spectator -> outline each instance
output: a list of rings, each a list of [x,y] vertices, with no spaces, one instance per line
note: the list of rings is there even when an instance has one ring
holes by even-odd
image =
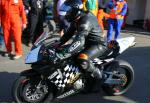
[[[143,28],[146,30],[150,31],[150,19],[145,19],[144,21]]]
[[[61,37],[64,33],[65,31],[66,33],[68,26],[69,28],[69,21],[68,23],[64,16],[64,12],[60,11],[60,9],[62,5],[66,0],[58,0],[57,5],[57,12],[59,16],[59,30],[60,28],[59,33]]]
[[[98,0],[82,0],[83,4],[83,9],[86,11],[87,10],[91,12],[97,17],[98,9]]]
[[[98,18],[98,22],[101,28],[103,35],[101,36],[105,37],[106,35],[104,30],[104,26],[103,19],[106,18],[104,19],[109,18],[109,14],[108,14],[104,12],[104,8],[103,7],[99,7],[97,18]]]
[[[3,38],[2,28],[0,26],[0,50],[4,49],[3,48],[4,41]]]
[[[58,0],[53,0],[53,14],[54,20],[57,24],[58,22],[58,17],[57,6]]]
[[[28,19],[29,23],[28,27],[29,29],[29,33],[30,37],[28,43],[28,45],[30,48],[35,41],[43,32],[43,27],[44,17],[43,18],[44,14],[43,14],[45,9],[44,9],[46,6],[47,0],[24,0],[24,4],[27,12],[28,9],[29,12],[28,17],[29,21]]]
[[[125,29],[126,25],[127,16],[129,15],[129,8],[127,8],[127,12],[124,17],[124,20],[122,25],[122,29]]]
[[[26,19],[26,15],[24,10],[24,6],[23,5],[22,0],[1,0],[0,5],[0,24],[2,25],[4,36],[4,40],[6,48],[6,50],[7,52],[3,55],[7,56],[11,56],[12,54],[11,35],[12,36],[13,36],[15,47],[15,57],[14,55],[13,59],[20,59],[18,58],[22,57],[22,43],[21,41],[22,27],[24,28],[22,29],[26,28],[27,21]],[[22,22],[20,20],[22,17]],[[22,25],[20,24],[22,23]]]
[[[107,39],[108,43],[110,40],[114,40],[118,38],[120,34],[121,28],[123,21],[125,15],[127,11],[127,5],[126,1],[122,0],[112,0],[111,2],[110,0],[108,7],[109,5],[110,10],[110,14],[109,12],[110,18],[108,20],[108,26]],[[113,30],[114,27],[115,29],[115,35],[114,37],[112,36]]]

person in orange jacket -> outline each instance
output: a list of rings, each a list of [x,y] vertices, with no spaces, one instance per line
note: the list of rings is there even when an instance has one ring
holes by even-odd
[[[104,32],[104,26],[103,19],[105,18],[109,18],[110,17],[109,14],[108,14],[104,12],[104,8],[100,7],[102,8],[99,8],[97,17],[99,25],[100,25],[103,35],[101,36],[105,37],[106,35]]]
[[[25,12],[22,0],[0,0],[0,24],[1,24],[3,28],[4,40],[7,52],[6,51],[5,56],[12,56],[12,52],[11,37],[13,37],[15,46],[15,57],[14,55],[13,59],[20,59],[18,58],[22,57],[23,52],[22,49],[22,44],[21,39],[22,29],[26,28],[27,21]],[[21,21],[22,18],[22,23]]]

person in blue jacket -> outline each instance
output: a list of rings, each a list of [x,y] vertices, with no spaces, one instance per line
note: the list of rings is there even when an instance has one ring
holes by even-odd
[[[4,48],[3,47],[4,41],[2,32],[2,28],[0,26],[0,49]]]
[[[127,11],[127,6],[128,6],[126,1],[124,0],[110,0],[108,4],[108,8],[110,8],[110,13],[109,11],[110,17],[108,20],[108,27],[107,36],[107,40],[108,42],[112,40],[116,40],[120,35],[121,28],[124,18],[125,15]],[[113,29],[115,29],[115,34],[113,37]]]

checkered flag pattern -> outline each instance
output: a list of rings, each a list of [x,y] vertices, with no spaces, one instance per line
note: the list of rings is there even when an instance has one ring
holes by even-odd
[[[79,69],[76,67],[71,65],[67,65],[62,72],[59,72],[58,75],[54,76],[56,77],[52,79],[52,82],[57,86],[59,87],[57,88],[63,88],[73,80],[75,76],[79,73]]]

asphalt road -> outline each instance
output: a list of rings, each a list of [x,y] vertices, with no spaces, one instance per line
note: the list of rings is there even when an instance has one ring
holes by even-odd
[[[131,36],[135,36],[137,44],[133,47],[124,52],[123,54],[118,57],[119,58],[126,60],[134,67],[135,75],[135,79],[133,85],[129,90],[128,92],[123,95],[119,96],[107,96],[103,91],[99,93],[95,93],[84,95],[78,95],[70,97],[68,97],[61,102],[62,103],[150,103],[150,57],[150,33],[141,32],[135,31],[125,31],[122,33],[122,37]],[[14,81],[19,75],[20,72],[22,71],[30,68],[30,65],[28,65],[24,64],[24,57],[20,59],[18,60],[10,60],[10,59],[6,57],[0,56],[0,103],[12,103],[13,101],[11,94],[11,88]],[[24,56],[25,56],[30,49],[24,44],[23,43],[24,52]]]

